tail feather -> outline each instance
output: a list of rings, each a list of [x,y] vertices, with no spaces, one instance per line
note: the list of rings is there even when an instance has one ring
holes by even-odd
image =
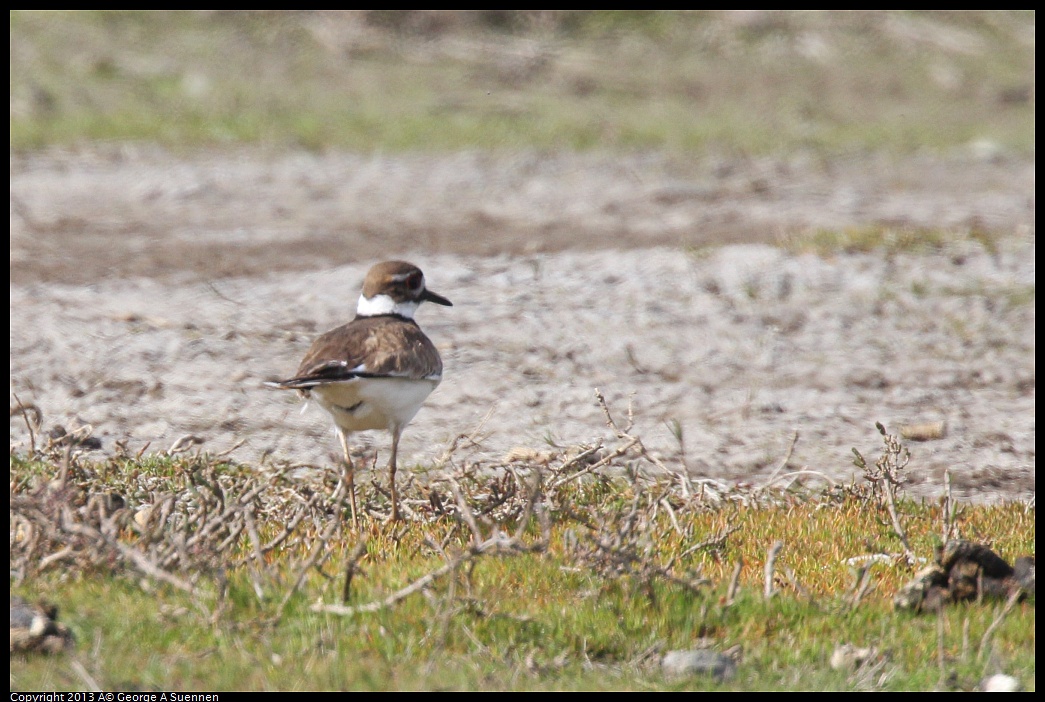
[[[292,378],[292,379],[273,381],[264,381],[263,385],[270,388],[285,390],[307,390],[325,382],[322,380],[311,378]]]

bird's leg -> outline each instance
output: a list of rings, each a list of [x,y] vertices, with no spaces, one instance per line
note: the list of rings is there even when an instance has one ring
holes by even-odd
[[[389,464],[390,482],[390,486],[392,506],[390,521],[398,521],[402,519],[398,507],[398,498],[395,483],[395,476],[397,468],[397,450],[401,432],[401,428],[395,427],[392,431],[392,441],[391,454]]]
[[[358,526],[356,502],[356,498],[354,486],[354,467],[349,452],[346,433],[339,428],[338,435],[343,450],[344,458],[344,462],[342,468],[342,481],[349,493],[353,525],[353,529],[358,531]]]

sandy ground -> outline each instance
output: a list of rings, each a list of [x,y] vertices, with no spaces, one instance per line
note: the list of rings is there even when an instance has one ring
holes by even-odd
[[[599,387],[621,418],[632,404],[636,434],[666,461],[697,476],[758,484],[777,469],[796,430],[800,435],[786,470],[810,470],[839,481],[853,477],[852,447],[877,458],[881,444],[874,421],[894,430],[913,423],[945,422],[943,438],[911,444],[910,493],[938,496],[948,467],[958,495],[973,500],[1028,499],[1035,494],[1035,162],[986,153],[893,160],[884,157],[680,160],[662,155],[519,155],[381,156],[243,151],[190,156],[127,148],[11,157],[11,395],[42,410],[44,427],[90,425],[108,454],[123,440],[130,450],[165,450],[186,433],[202,438],[201,449],[247,462],[290,461],[329,465],[339,450],[328,417],[315,405],[303,413],[292,394],[262,389],[261,380],[289,375],[316,334],[351,319],[363,275],[371,262],[400,256],[423,266],[431,288],[453,300],[455,307],[424,306],[417,319],[444,355],[444,380],[403,436],[401,463],[433,461],[456,434],[472,432],[485,416],[482,442],[462,452],[460,460],[497,461],[514,447],[589,442],[609,435],[593,393]],[[937,253],[837,253],[824,258],[776,246],[791,234],[822,229],[883,226],[1001,233],[992,247],[963,236]],[[11,450],[25,449],[30,439],[20,415],[11,416]],[[353,437],[387,456],[386,433]]]

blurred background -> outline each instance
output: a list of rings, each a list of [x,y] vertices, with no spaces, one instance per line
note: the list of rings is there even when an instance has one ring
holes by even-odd
[[[114,140],[144,140],[175,148],[241,144],[373,152],[474,149],[642,149],[759,154],[809,149],[819,153],[879,149],[894,153],[961,148],[979,141],[999,150],[1034,150],[1035,18],[1033,11],[926,12],[656,11],[360,11],[333,11],[11,12],[11,148],[16,150]]]
[[[122,274],[156,275],[169,266],[221,275],[360,261],[417,249],[453,253],[529,253],[575,247],[690,246],[739,241],[775,241],[784,233],[851,226],[961,227],[980,231],[1012,228],[1003,206],[971,211],[962,201],[938,203],[924,189],[959,193],[991,187],[1013,193],[1007,177],[1025,181],[1035,142],[1035,14],[1031,11],[924,12],[672,11],[489,11],[15,11],[10,14],[10,143],[12,158],[12,280],[44,278],[83,281],[110,272],[92,263],[137,234],[148,239],[121,260]],[[85,182],[21,179],[24,159],[46,152],[60,173],[63,157],[96,162]],[[878,206],[877,200],[902,189],[914,194],[910,201]],[[291,256],[277,242],[295,240]]]

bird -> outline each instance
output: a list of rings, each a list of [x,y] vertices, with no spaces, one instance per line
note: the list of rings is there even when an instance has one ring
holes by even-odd
[[[313,399],[332,416],[344,455],[345,481],[351,496],[353,524],[357,527],[353,464],[348,449],[348,435],[363,430],[387,430],[392,434],[391,452],[388,464],[391,500],[391,521],[401,520],[395,481],[398,447],[402,432],[417,413],[428,396],[442,381],[443,365],[439,352],[413,318],[423,301],[451,307],[451,301],[427,288],[423,273],[415,264],[394,260],[374,264],[366,274],[353,321],[319,335],[305,355],[294,377],[264,382],[267,387],[294,391]]]

